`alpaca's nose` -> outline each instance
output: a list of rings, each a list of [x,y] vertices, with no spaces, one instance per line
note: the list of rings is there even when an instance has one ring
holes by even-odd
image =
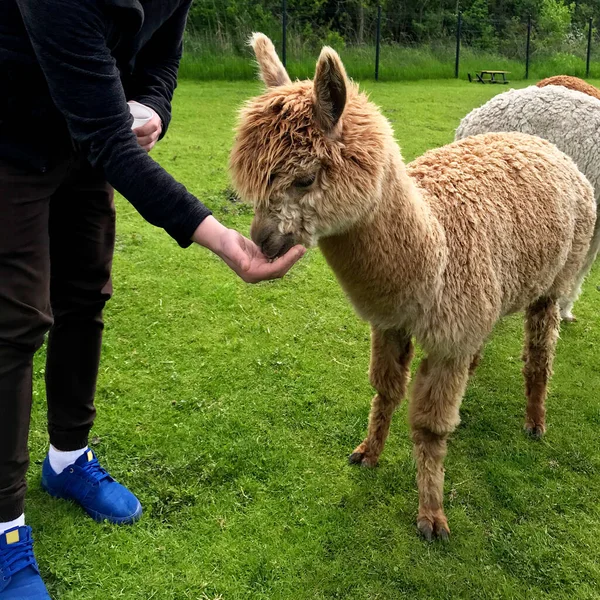
[[[262,249],[269,239],[275,232],[275,227],[257,217],[255,217],[252,223],[250,232],[252,241]]]
[[[293,234],[281,234],[273,224],[266,222],[262,222],[255,218],[251,227],[251,237],[254,243],[259,246],[263,254],[270,259],[273,259],[283,255],[296,243]]]

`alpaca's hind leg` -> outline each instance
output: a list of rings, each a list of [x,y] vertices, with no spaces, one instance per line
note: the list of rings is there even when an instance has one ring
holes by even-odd
[[[377,392],[373,399],[370,413],[367,438],[357,447],[349,458],[350,464],[360,464],[364,466],[375,466],[383,449],[388,433],[393,413],[405,395],[410,373],[410,365],[413,354],[413,347],[410,335],[403,331],[389,330],[384,331],[373,327],[371,339],[371,356],[370,379]]]
[[[417,480],[419,492],[419,508],[417,526],[425,538],[429,540],[436,536],[446,540],[449,535],[449,529],[443,507],[444,459],[446,454],[447,438],[459,423],[459,407],[467,382],[471,357],[459,358],[450,360],[428,357],[422,361],[417,374],[409,409],[409,415],[417,469]]]
[[[473,374],[477,368],[481,361],[483,353],[483,346],[472,356],[471,361],[469,368],[469,376],[473,375]]]
[[[560,314],[562,320],[568,322],[572,322],[576,321],[576,317],[572,313],[572,309],[574,304],[581,292],[581,288],[584,280],[591,268],[600,250],[600,215],[597,219],[594,232],[584,264],[580,271],[574,284],[571,293],[559,300]]]
[[[525,344],[523,358],[525,362],[523,372],[525,379],[525,387],[527,400],[526,419],[525,429],[535,437],[541,437],[545,431],[545,404],[548,381],[552,373],[552,366],[557,338],[560,324],[559,310],[556,301],[547,297],[542,297],[527,309],[525,319]]]

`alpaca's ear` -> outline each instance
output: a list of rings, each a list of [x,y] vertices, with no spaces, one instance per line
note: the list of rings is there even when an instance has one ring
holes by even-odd
[[[314,81],[314,92],[315,116],[320,126],[327,132],[331,131],[337,124],[345,108],[347,92],[347,76],[343,65],[337,53],[329,47],[324,47],[317,63]]]
[[[253,33],[249,42],[255,53],[260,70],[260,74],[261,78],[268,87],[275,87],[291,83],[288,73],[277,55],[274,45],[268,37],[261,33]]]

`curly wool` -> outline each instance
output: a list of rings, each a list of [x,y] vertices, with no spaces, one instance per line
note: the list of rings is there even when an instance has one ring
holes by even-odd
[[[408,165],[383,185],[383,196],[378,210],[370,220],[341,235],[321,238],[319,246],[361,316],[382,329],[408,329],[428,352],[446,356],[458,353],[474,354],[502,316],[523,310],[541,296],[560,298],[572,290],[574,277],[581,267],[588,248],[595,214],[591,187],[569,158],[553,145],[537,137],[513,133],[478,135],[428,152]],[[359,257],[349,262],[348,256]]]
[[[511,90],[496,96],[464,117],[456,131],[456,140],[487,132],[520,132],[539,136],[553,143],[572,159],[594,187],[596,202],[600,204],[600,100],[581,92],[554,85],[541,87],[533,86],[518,90]],[[588,255],[577,280],[577,284],[569,298],[561,299],[562,318],[572,318],[570,311],[573,303],[578,294],[581,283],[592,265],[600,247],[600,220],[598,218]]]
[[[600,203],[600,108],[600,101],[583,93],[560,86],[553,85],[542,87],[532,86],[518,90],[510,90],[496,96],[482,106],[475,109],[461,120],[455,136],[456,140],[487,132],[520,132],[539,136],[553,143],[573,160],[594,187],[596,199]]]
[[[242,197],[254,201],[255,211],[251,232],[254,241],[275,256],[290,240],[317,244],[360,315],[372,324],[370,379],[377,392],[372,402],[367,436],[350,455],[350,463],[374,467],[383,449],[393,414],[407,390],[414,336],[427,354],[417,370],[409,411],[419,492],[417,526],[426,539],[448,539],[449,528],[443,509],[444,460],[448,437],[460,421],[459,408],[468,377],[495,322],[504,315],[525,309],[526,430],[538,437],[545,431],[545,401],[559,325],[557,299],[572,289],[587,253],[597,212],[592,187],[568,156],[547,140],[519,133],[490,133],[472,137],[429,152],[405,167],[390,124],[347,77],[339,56],[329,47],[321,51],[313,82],[290,83],[271,41],[259,33],[251,39],[268,90],[243,108],[230,161],[234,184]]]

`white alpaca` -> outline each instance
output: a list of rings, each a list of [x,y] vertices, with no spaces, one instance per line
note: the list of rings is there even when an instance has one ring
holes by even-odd
[[[600,100],[583,93],[560,86],[542,87],[533,86],[519,90],[511,90],[496,96],[464,117],[456,131],[456,140],[477,134],[489,132],[510,132],[515,131],[536,135],[552,142],[572,159],[594,187],[596,202],[600,204]],[[579,294],[583,280],[589,271],[600,248],[600,217],[597,218],[594,235],[585,263],[577,279],[576,285],[569,296],[560,300],[561,316],[566,321],[574,320],[571,310],[574,302]]]

